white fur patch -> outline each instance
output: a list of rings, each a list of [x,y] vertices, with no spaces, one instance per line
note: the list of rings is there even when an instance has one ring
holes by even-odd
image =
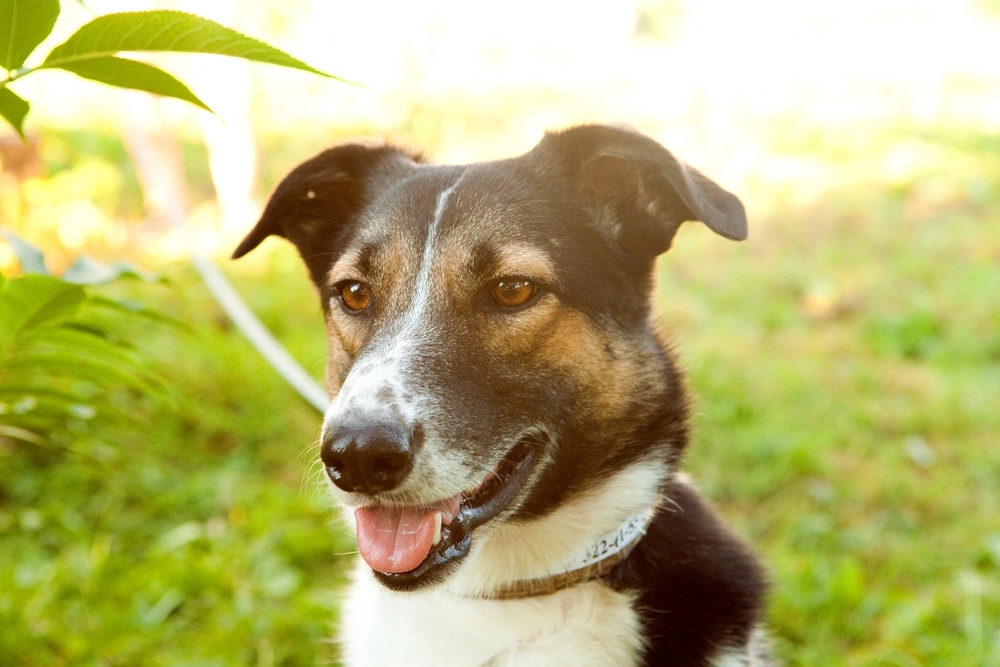
[[[565,665],[634,665],[642,652],[641,621],[632,608],[632,596],[618,593],[595,581],[547,596],[505,601],[460,598],[439,589],[413,593],[394,593],[375,582],[366,566],[360,564],[343,611],[341,634],[344,664],[353,667],[384,667],[392,664],[413,667],[470,667],[483,665],[518,667]]]
[[[402,400],[405,389],[402,376],[392,359],[378,362],[362,361],[353,367],[345,379],[341,388],[326,410],[324,424],[336,423],[340,416],[349,410],[357,409],[363,412],[383,410],[387,402],[381,396],[387,391],[393,398],[391,404],[399,416],[411,423],[416,420],[419,405]]]

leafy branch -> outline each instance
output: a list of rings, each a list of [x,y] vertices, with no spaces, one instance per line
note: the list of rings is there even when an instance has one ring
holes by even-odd
[[[28,102],[10,90],[9,85],[35,72],[52,69],[67,71],[87,79],[119,87],[134,89],[183,100],[211,111],[183,82],[158,67],[118,55],[122,52],[163,52],[217,54],[296,69],[331,78],[338,78],[316,69],[276,48],[205,18],[179,11],[145,11],[116,13],[98,17],[83,26],[63,43],[57,46],[36,66],[24,66],[29,57],[51,33],[60,12],[59,0],[0,0],[0,67],[7,73],[0,81],[0,115],[23,137],[23,123],[30,109]]]
[[[95,293],[87,287],[129,277],[152,280],[156,279],[121,261],[110,267],[83,257],[59,279],[49,274],[41,250],[10,233],[0,230],[19,259],[25,275],[15,278],[0,278],[0,441],[19,441],[41,446],[68,446],[95,424],[105,420],[132,421],[131,411],[116,406],[115,396],[131,392],[171,404],[171,390],[166,380],[152,367],[144,352],[116,334],[107,319],[122,321],[133,327],[140,319],[184,328],[181,323],[125,300],[113,299]]]

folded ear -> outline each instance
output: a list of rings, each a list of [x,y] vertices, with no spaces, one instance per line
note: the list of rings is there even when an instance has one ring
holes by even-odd
[[[260,220],[232,254],[234,259],[241,257],[255,248],[270,235],[282,236],[295,244],[315,283],[321,285],[340,247],[339,241],[355,216],[363,207],[373,186],[382,178],[387,178],[400,169],[409,167],[419,158],[394,147],[345,144],[327,150],[298,166],[278,185],[267,204]]]
[[[570,176],[578,179],[583,197],[600,222],[628,247],[638,252],[654,256],[668,250],[681,223],[685,221],[701,221],[718,234],[733,240],[744,240],[747,236],[747,221],[744,208],[739,199],[696,170],[681,162],[654,140],[635,132],[614,127],[590,125],[547,135],[535,151],[555,151]]]

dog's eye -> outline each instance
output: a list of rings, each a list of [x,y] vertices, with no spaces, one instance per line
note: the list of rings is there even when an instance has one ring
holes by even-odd
[[[491,296],[497,304],[506,308],[518,308],[528,303],[538,293],[538,286],[530,280],[520,277],[502,278],[495,282],[491,289]]]
[[[361,282],[352,280],[347,280],[336,285],[337,292],[341,301],[346,309],[355,313],[359,313],[369,308],[372,302],[372,295],[368,286]]]

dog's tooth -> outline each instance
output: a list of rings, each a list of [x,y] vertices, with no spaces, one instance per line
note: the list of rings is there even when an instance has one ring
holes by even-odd
[[[442,536],[442,529],[443,515],[440,511],[435,513],[434,522],[435,522],[434,535],[432,541],[432,546],[436,546],[440,543]]]

